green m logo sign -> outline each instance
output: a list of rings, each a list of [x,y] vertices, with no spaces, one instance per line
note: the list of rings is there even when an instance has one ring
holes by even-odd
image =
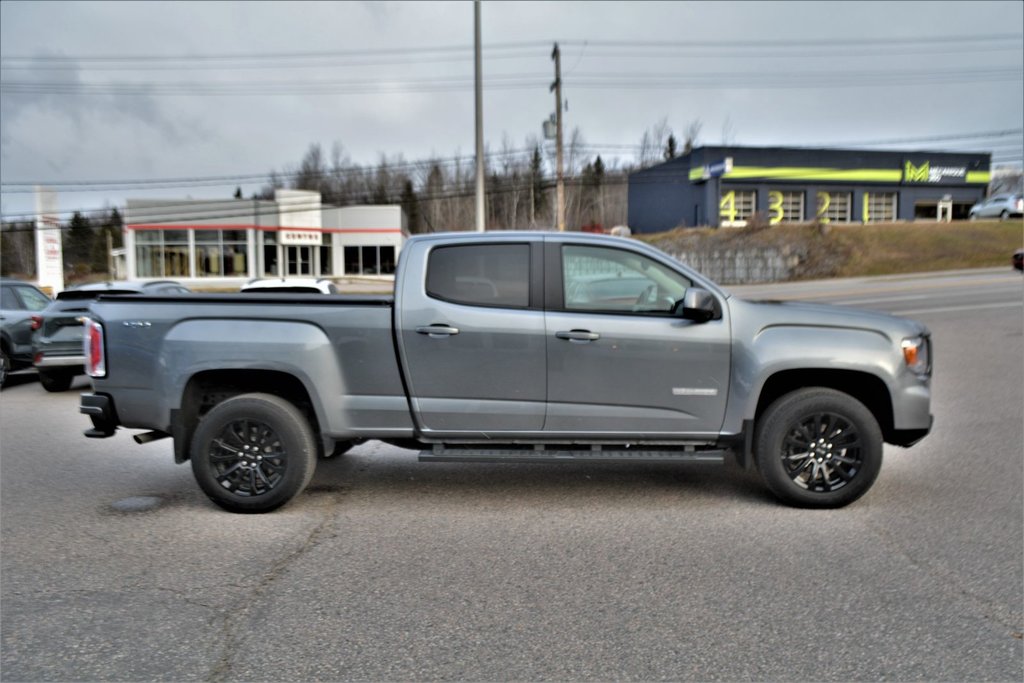
[[[915,167],[910,161],[905,162],[904,177],[904,182],[929,182],[930,170],[930,163],[926,161],[921,165]]]

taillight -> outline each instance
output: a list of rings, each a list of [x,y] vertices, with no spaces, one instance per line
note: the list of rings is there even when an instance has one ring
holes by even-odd
[[[31,315],[31,322],[30,326],[32,331],[39,330],[42,326],[43,320],[41,316],[35,315]]]
[[[96,378],[101,378],[106,376],[104,335],[102,326],[99,322],[86,318],[84,325],[83,349],[86,360],[86,371],[89,376]]]

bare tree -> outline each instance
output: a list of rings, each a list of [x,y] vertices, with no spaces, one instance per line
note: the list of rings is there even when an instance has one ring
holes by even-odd
[[[730,116],[727,115],[722,124],[721,139],[721,144],[724,146],[730,146],[735,145],[736,133],[735,127]]]
[[[698,119],[689,122],[684,130],[684,145],[683,154],[688,154],[697,146],[701,130],[703,126],[702,122]]]

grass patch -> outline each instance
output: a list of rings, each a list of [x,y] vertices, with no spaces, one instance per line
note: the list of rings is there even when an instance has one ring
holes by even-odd
[[[848,255],[836,274],[840,276],[862,276],[987,267],[1009,267],[1012,253],[1024,245],[1024,222],[1017,220],[945,223],[847,226],[833,230],[829,236],[842,246]]]
[[[1016,219],[1005,221],[989,221],[941,223],[896,223],[861,225],[831,225],[821,229],[813,225],[786,225],[767,228],[719,229],[678,229],[660,234],[636,235],[638,239],[670,252],[703,250],[708,251],[744,249],[779,249],[799,256],[800,263],[792,270],[791,279],[865,276],[990,267],[1010,267],[1011,254],[1024,245],[1024,221]]]

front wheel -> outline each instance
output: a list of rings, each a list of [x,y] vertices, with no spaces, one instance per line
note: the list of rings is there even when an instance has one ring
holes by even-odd
[[[229,511],[243,513],[269,512],[286,504],[305,489],[312,477],[315,468],[317,449],[313,432],[306,417],[291,403],[274,395],[253,393],[237,396],[219,403],[201,419],[191,443],[190,456],[193,472],[199,486],[214,503]]]
[[[776,400],[759,419],[755,440],[758,469],[767,487],[783,502],[799,507],[836,508],[844,506],[860,498],[873,484],[881,468],[883,447],[881,430],[874,416],[866,406],[848,394],[825,388],[809,388],[795,391]]]

